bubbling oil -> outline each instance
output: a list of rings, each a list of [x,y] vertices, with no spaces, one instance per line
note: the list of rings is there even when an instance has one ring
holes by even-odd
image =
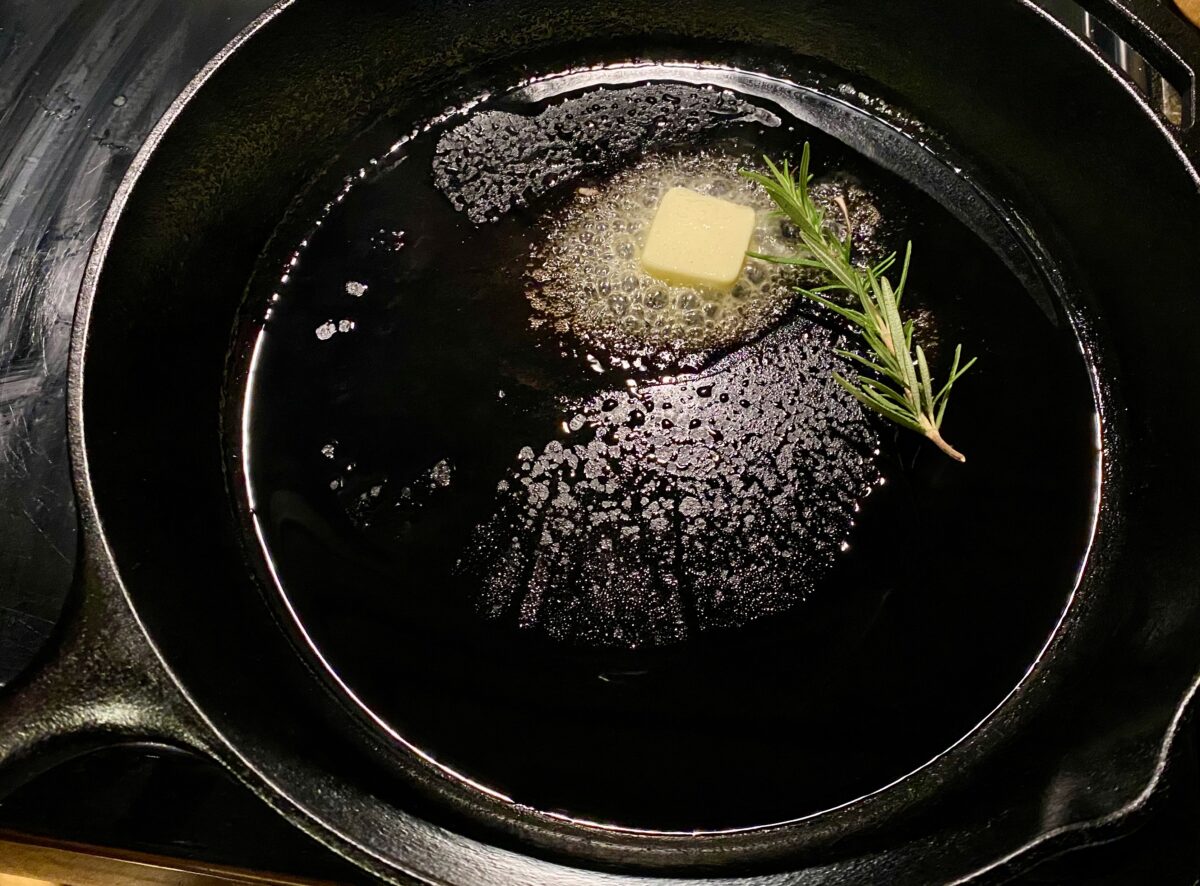
[[[754,249],[765,254],[795,254],[799,239],[761,188],[738,173],[755,161],[727,144],[707,149],[657,151],[575,187],[567,204],[548,217],[544,236],[534,241],[528,275],[529,325],[585,350],[594,370],[647,371],[651,377],[562,402],[562,424],[550,439],[532,440],[516,454],[516,465],[497,486],[495,511],[475,531],[457,570],[480,590],[477,607],[484,616],[570,643],[630,649],[681,642],[701,632],[738,626],[791,608],[813,590],[848,543],[855,510],[879,477],[873,457],[877,436],[854,399],[833,381],[832,371],[851,372],[833,352],[851,342],[813,317],[793,317],[798,284],[815,282],[792,266],[750,259],[730,291],[665,284],[640,268],[640,248],[663,193],[678,185],[755,208]],[[813,190],[831,219],[844,206],[840,230],[850,224],[863,257],[878,253],[877,231],[883,217],[867,190],[847,175],[830,176]],[[676,375],[653,375],[671,365]]]
[[[755,208],[756,222],[750,250],[767,255],[793,256],[800,245],[795,232],[761,187],[740,175],[740,171],[761,166],[749,155],[701,150],[654,154],[591,185],[576,188],[574,198],[548,226],[546,238],[532,249],[527,295],[534,310],[533,326],[547,324],[605,353],[614,366],[640,359],[651,365],[694,364],[714,352],[750,342],[786,316],[797,297],[796,285],[815,282],[815,275],[792,266],[749,258],[731,290],[667,284],[643,270],[640,260],[646,235],[663,193],[676,186]],[[883,217],[866,190],[847,176],[840,176],[815,184],[812,194],[843,237],[848,220],[857,242],[856,255],[861,259],[880,254],[874,235]]]
[[[813,590],[847,546],[858,507],[880,477],[873,460],[877,436],[855,401],[831,377],[839,337],[814,323],[796,323],[768,334],[751,347],[718,361],[703,373],[601,392],[578,404],[565,424],[570,436],[520,450],[515,468],[498,485],[496,511],[476,532],[459,569],[481,588],[480,613],[573,644],[634,649],[675,643],[714,628],[732,628],[791,608]]]
[[[560,217],[551,222],[545,244],[534,249],[529,299],[536,312],[534,323],[551,322],[558,332],[570,332],[620,358],[649,357],[665,362],[682,350],[712,350],[750,339],[784,315],[795,296],[787,266],[751,260],[731,291],[668,284],[643,271],[640,260],[645,237],[663,193],[676,185],[754,208],[757,221],[752,246],[763,253],[785,254],[788,249],[779,220],[772,216],[773,205],[762,189],[737,174],[745,159],[701,152],[650,156],[592,187],[581,187]]]
[[[455,208],[476,224],[494,223],[514,209],[529,206],[558,187],[594,170],[606,172],[646,151],[693,140],[738,125],[778,129],[782,120],[767,108],[730,89],[662,82],[612,88],[603,86],[558,99],[530,114],[526,106],[482,108],[440,136],[432,163],[433,181]]]

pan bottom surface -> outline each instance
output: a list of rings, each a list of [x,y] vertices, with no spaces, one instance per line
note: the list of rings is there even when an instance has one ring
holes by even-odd
[[[468,784],[549,814],[632,829],[687,832],[762,827],[819,813],[881,789],[937,757],[985,719],[1021,681],[1055,630],[1081,576],[1095,524],[1099,454],[1092,376],[1068,312],[1037,273],[1033,251],[981,190],[967,208],[955,162],[898,133],[889,110],[834,79],[788,82],[742,70],[715,62],[610,63],[568,71],[539,59],[544,78],[479,84],[479,99],[440,117],[396,116],[343,154],[362,169],[334,191],[301,197],[250,287],[243,420],[231,448],[269,585],[305,651],[371,726]],[[944,432],[970,459],[960,466],[911,435],[868,417],[829,377],[844,366],[831,349],[856,343],[836,319],[790,292],[797,280],[775,276],[750,293],[694,302],[614,273],[646,217],[634,205],[645,180],[694,182],[753,202],[735,172],[768,156],[794,158],[811,142],[818,192],[847,202],[857,250],[866,257],[914,245],[905,309],[941,378],[958,342],[980,362],[957,386]],[[777,225],[772,242],[785,247],[793,233]]]

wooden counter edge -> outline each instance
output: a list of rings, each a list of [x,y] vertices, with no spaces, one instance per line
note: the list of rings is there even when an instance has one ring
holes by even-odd
[[[1182,14],[1195,26],[1200,27],[1200,0],[1174,0],[1175,5]]]
[[[256,871],[169,857],[95,847],[28,836],[0,830],[0,872],[74,886],[229,886],[233,884],[252,886],[345,886],[331,881],[308,879],[287,875]]]

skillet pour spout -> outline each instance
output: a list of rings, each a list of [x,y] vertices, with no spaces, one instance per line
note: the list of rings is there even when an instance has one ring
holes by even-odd
[[[1200,471],[1190,449],[1199,433],[1190,331],[1200,322],[1200,142],[1193,122],[1200,35],[1159,3],[1091,0],[1088,5],[1174,83],[1186,105],[1182,128],[1165,122],[1125,78],[1030,2],[1002,0],[969,11],[952,2],[696,3],[685,17],[659,5],[621,0],[577,7],[540,0],[395,4],[293,0],[275,5],[212,61],[172,107],[136,158],[97,238],[75,319],[69,397],[72,462],[85,542],[71,618],[45,659],[0,700],[0,790],[83,748],[112,740],[151,738],[214,757],[287,818],[383,881],[470,884],[708,883],[773,884],[988,882],[1050,853],[1116,829],[1149,798],[1200,670],[1198,595]],[[304,198],[359,168],[347,145],[390,142],[411,109],[459,107],[479,70],[537,81],[541,59],[569,60],[581,69],[631,47],[626,62],[670,61],[694,79],[707,61],[796,85],[815,72],[844,91],[810,89],[797,118],[923,191],[958,219],[989,213],[1023,232],[1028,254],[999,256],[1013,268],[1025,262],[1059,294],[1093,373],[1098,522],[1079,581],[1047,644],[1030,655],[1028,674],[980,726],[911,774],[848,804],[783,824],[700,834],[602,826],[480,789],[394,739],[325,670],[282,611],[240,512],[225,439],[250,355],[234,332],[246,320],[246,293],[276,232]],[[949,177],[934,176],[942,144],[964,163]],[[832,107],[845,119],[883,123],[836,128]]]

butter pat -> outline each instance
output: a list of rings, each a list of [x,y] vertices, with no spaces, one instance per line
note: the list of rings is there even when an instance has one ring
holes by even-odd
[[[708,287],[726,289],[731,288],[740,273],[755,225],[755,212],[752,208],[709,196],[681,187],[673,187],[663,196],[649,230],[641,258],[642,267],[648,274],[675,285]]]

